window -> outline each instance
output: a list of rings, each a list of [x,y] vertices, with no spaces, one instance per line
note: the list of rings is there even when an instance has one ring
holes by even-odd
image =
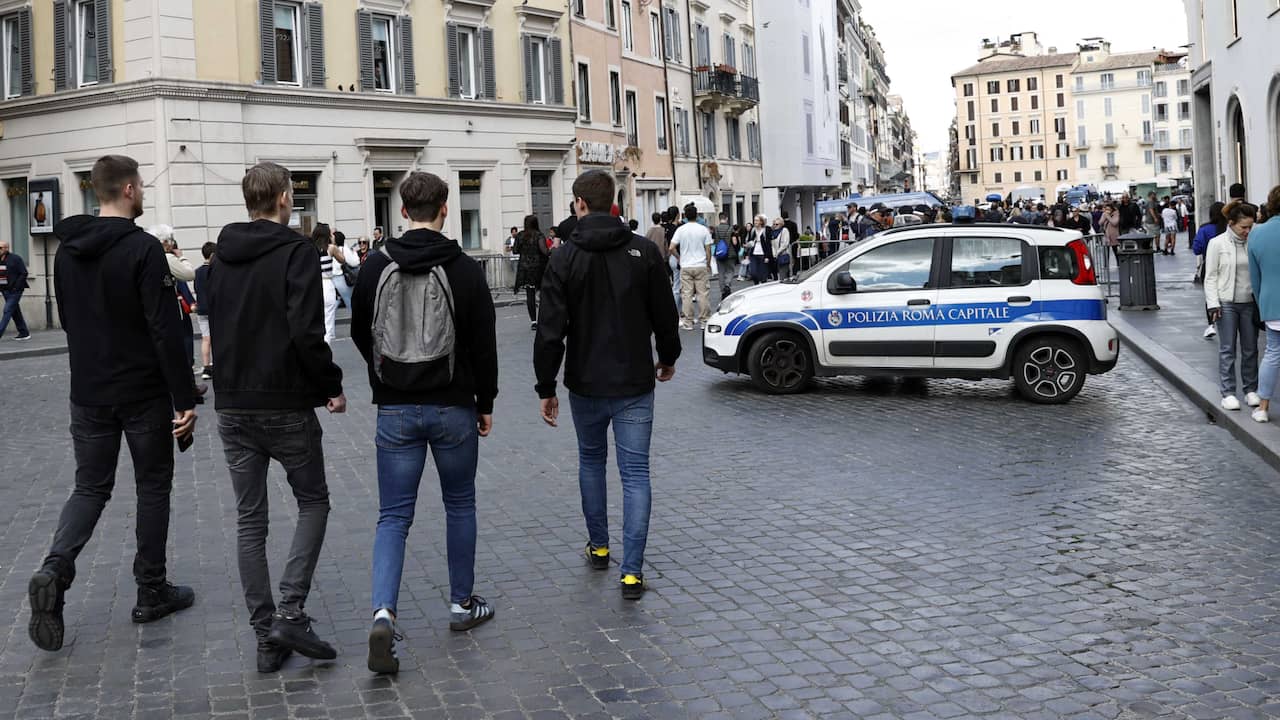
[[[1139,70],[1137,73],[1137,82],[1140,87],[1149,87],[1152,82],[1152,70]]]
[[[622,117],[622,94],[620,76],[619,71],[613,70],[609,70],[609,77],[610,109],[610,121],[615,126],[621,126],[623,122]]]
[[[1087,147],[1089,144],[1087,137],[1086,126],[1082,125],[1077,126],[1077,147]]]
[[[584,63],[578,63],[576,73],[576,90],[578,110],[578,116],[581,121],[588,122],[592,120],[590,93],[591,86],[589,66]]]
[[[1179,102],[1178,105],[1177,118],[1181,121],[1185,121],[1190,119],[1190,102]]]
[[[1033,135],[1039,135],[1041,132],[1041,123],[1040,119],[1036,118],[1029,119],[1029,133]]]
[[[1189,80],[1186,79],[1182,79],[1177,81],[1177,92],[1179,96],[1185,96],[1189,94]]]
[[[1056,76],[1056,88],[1061,89],[1064,87],[1064,77],[1061,73]]]
[[[1144,165],[1152,165],[1154,161],[1153,151],[1149,150],[1144,150]]]
[[[742,49],[742,66],[741,71],[749,77],[756,77],[756,68],[754,46],[743,42]]]
[[[1056,179],[1059,181],[1064,181],[1068,179],[1068,171],[1064,169],[1061,169],[1056,172]]]
[[[1108,97],[1104,99],[1104,117],[1112,117],[1113,113],[1113,107],[1112,98]]]
[[[950,286],[954,288],[972,287],[1015,286],[1024,284],[1024,258],[1025,246],[1022,241],[1011,238],[956,237],[952,242]]]
[[[806,126],[806,147],[807,155],[811,157],[813,156],[815,149],[814,116],[812,108],[808,107],[805,112]]]
[[[1144,120],[1142,124],[1142,142],[1150,142],[1152,137],[1152,122],[1149,120]]]
[[[477,72],[479,52],[477,46],[476,30],[472,28],[459,26],[456,31],[457,41],[457,64],[456,75],[458,83],[459,96],[465,98],[475,98],[478,94],[479,73]]]
[[[802,53],[803,71],[806,76],[811,75],[811,57],[810,40],[808,34],[801,34],[801,47]]]
[[[1116,167],[1116,157],[1117,157],[1115,152],[1106,152],[1106,165],[1112,167]]]
[[[967,117],[970,122],[975,121],[975,105],[974,101],[967,101]]]
[[[1168,156],[1160,156],[1158,159],[1158,173],[1168,173],[1170,170],[1170,164]]]
[[[1191,129],[1187,128],[1184,128],[1179,130],[1179,139],[1178,148],[1191,148]]]
[[[573,13],[578,17],[585,17],[585,0],[572,0]]]
[[[934,249],[934,240],[930,238],[915,238],[884,245],[864,253],[851,261],[848,266],[848,271],[853,277],[858,292],[865,292],[924,289],[929,287]]]
[[[741,158],[740,127],[740,121],[736,118],[732,118],[726,117],[727,148],[728,152],[728,158],[737,160]]]
[[[1010,100],[1010,111],[1015,112],[1019,110],[1019,97],[1011,97]]]
[[[994,80],[987,82],[987,94],[999,94],[1000,90],[1000,85],[999,81]]]
[[[1038,78],[1033,76],[1026,79],[1026,85],[1029,92],[1037,91],[1038,87]]]
[[[715,157],[716,153],[716,133],[714,119],[714,113],[706,112],[700,112],[702,127],[703,153],[710,157]]]
[[[1032,95],[1030,101],[1031,99],[1031,109],[1034,110],[1039,109],[1039,95]]]
[[[527,40],[528,44],[527,59],[528,64],[526,82],[527,102],[540,104],[563,103],[562,89],[556,87],[554,68],[558,68],[559,62],[558,50],[551,52],[547,38],[530,36]]]
[[[395,69],[392,23],[392,19],[384,16],[374,16],[372,23],[372,36],[374,80],[374,88],[380,91],[395,92]]]
[[[725,33],[722,38],[723,64],[732,67],[736,69],[737,65],[736,56],[736,42],[732,35]]]
[[[1076,92],[1083,92],[1085,83],[1085,78],[1081,75],[1076,75],[1074,79],[1075,81],[1075,86],[1074,88]]]
[[[627,140],[629,145],[634,147],[639,145],[638,131],[638,104],[636,92],[628,89],[625,94],[625,104],[626,116],[625,116]]]
[[[1020,161],[1024,159],[1024,147],[1021,145],[1014,145],[1009,148],[1010,152],[1010,161]]]
[[[1151,98],[1149,94],[1142,95],[1141,106],[1142,110],[1141,110],[1144,115],[1151,112]]]
[[[621,32],[624,49],[628,51],[634,51],[634,32],[633,28],[631,4],[628,0],[621,0],[622,27]]]
[[[760,142],[759,125],[754,122],[747,123],[748,149],[750,160],[761,160],[762,152]]]
[[[963,83],[963,97],[972,97],[974,92],[974,87],[973,83]]]
[[[1036,160],[1044,160],[1044,144],[1033,144],[1030,146],[1031,154],[1031,159]]]
[[[681,34],[679,29],[681,24],[679,13],[673,8],[667,7],[662,9],[665,14],[665,24],[663,24],[665,59],[674,62],[682,62],[682,47]]]
[[[676,150],[679,155],[686,156],[690,154],[689,119],[689,115],[687,110],[680,108],[675,108],[673,114],[673,131],[675,136]]]
[[[1064,142],[1060,142],[1055,145],[1055,157],[1060,159],[1070,157],[1070,147],[1068,143]]]
[[[977,149],[971,148],[966,151],[966,169],[972,169],[976,168],[978,164],[977,159]]]
[[[1043,181],[1043,174],[1041,170],[1036,170],[1033,177],[1034,181]]]
[[[668,120],[667,103],[665,97],[655,97],[655,130],[656,146],[659,151],[668,151]]]
[[[999,102],[998,98],[993,98],[990,100],[991,106],[991,113],[999,113]]]
[[[1020,122],[1017,120],[1013,120],[1011,123],[1011,135],[1015,136],[1019,135],[1020,126]]]
[[[96,37],[96,15],[95,0],[76,0],[74,7],[75,77],[77,88],[96,84],[99,80],[98,73],[98,43]],[[291,24],[284,31],[287,35],[286,44],[293,44],[287,60],[289,72],[296,74],[300,62],[297,35],[297,7],[279,4],[275,7],[277,54],[279,58],[282,33],[282,15],[288,17]],[[295,77],[287,82],[299,82]]]
[[[1086,107],[1084,99],[1076,99],[1076,115],[1078,120],[1084,120],[1086,115]]]
[[[1023,173],[1020,171],[1016,171],[1014,174],[1014,182],[1017,183],[1022,182],[1023,177]]]
[[[1056,107],[1061,108],[1065,107],[1065,93],[1057,93],[1056,98]]]
[[[1168,120],[1168,105],[1165,103],[1159,103],[1155,105],[1155,118],[1156,122],[1164,122]]]
[[[1188,154],[1184,154],[1182,157],[1183,162],[1182,165],[1182,169],[1184,172],[1189,171],[1192,167],[1192,155]]]
[[[1054,119],[1054,131],[1058,136],[1059,140],[1066,140],[1066,119],[1063,117],[1058,117]]]
[[[999,137],[1000,135],[999,129],[1000,127],[998,122],[993,122],[991,125],[991,137]]]
[[[1016,79],[1009,79],[1006,83],[1006,88],[1007,92],[1011,93],[1015,93],[1020,91],[1020,80]]]
[[[611,29],[617,29],[617,22],[615,0],[604,0],[604,13],[606,26]]]
[[[994,182],[998,184],[1002,182],[1002,172],[994,172]]]
[[[989,149],[991,162],[1002,162],[1004,159],[1004,148],[1000,146],[995,146]]]
[[[1106,90],[1114,89],[1115,85],[1115,78],[1114,73],[1102,73],[1100,77],[1100,83],[1101,89]]]
[[[1163,81],[1158,81],[1155,83],[1153,95],[1157,98],[1163,98],[1167,96],[1167,83]]]
[[[1080,169],[1086,169],[1088,165],[1088,158],[1087,153],[1079,153],[1077,157],[1078,157],[1078,165]]]
[[[23,92],[23,63],[27,49],[22,46],[21,18],[19,12],[3,17],[2,29],[4,53],[3,63],[4,91],[4,98],[8,99],[21,96]],[[29,14],[26,19],[29,25]]]
[[[480,172],[460,172],[459,177],[459,195],[461,230],[461,245],[463,249],[477,250],[481,248],[483,233],[481,221],[482,216],[481,207],[481,186],[484,173]]]
[[[649,26],[651,55],[655,58],[659,57],[660,51],[662,44],[661,19],[657,13],[649,13]]]

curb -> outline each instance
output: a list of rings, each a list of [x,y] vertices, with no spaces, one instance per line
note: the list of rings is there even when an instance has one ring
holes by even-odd
[[[1119,335],[1124,346],[1152,367],[1180,391],[1196,406],[1203,411],[1211,422],[1223,428],[1272,467],[1280,472],[1280,447],[1274,432],[1266,432],[1268,425],[1254,422],[1245,411],[1229,412],[1222,409],[1219,404],[1221,398],[1217,385],[1197,372],[1183,360],[1158,344],[1147,335],[1124,320],[1123,312],[1108,312],[1108,319]]]

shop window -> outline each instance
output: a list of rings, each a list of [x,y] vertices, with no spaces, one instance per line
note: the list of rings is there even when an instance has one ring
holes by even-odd
[[[459,177],[459,190],[461,233],[461,244],[464,250],[479,250],[482,246],[481,206],[481,193],[483,176],[483,172],[460,172]]]

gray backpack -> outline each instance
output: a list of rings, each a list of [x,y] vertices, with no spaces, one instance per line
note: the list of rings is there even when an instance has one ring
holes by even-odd
[[[374,371],[381,382],[391,388],[404,391],[426,391],[444,387],[452,383],[455,361],[456,333],[452,290],[443,267],[437,266],[425,273],[415,274],[403,272],[393,259],[380,275],[375,296],[372,332]],[[391,259],[384,247],[381,252]]]

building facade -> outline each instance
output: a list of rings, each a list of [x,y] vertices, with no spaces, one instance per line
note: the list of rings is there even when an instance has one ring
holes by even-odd
[[[847,196],[857,193],[865,193],[874,188],[876,177],[876,163],[870,120],[866,79],[868,46],[865,37],[866,28],[861,17],[861,5],[859,0],[839,0],[837,7],[839,46],[837,62],[840,93],[840,151],[842,171],[841,185],[842,193]]]
[[[326,0],[322,3],[279,0],[63,0],[0,3],[0,21],[23,30],[11,50],[22,71],[0,105],[0,170],[7,216],[0,233],[29,258],[35,281],[26,301],[39,305],[48,286],[45,262],[57,243],[29,218],[26,187],[37,181],[57,181],[56,217],[96,211],[87,173],[98,156],[120,152],[138,158],[147,188],[143,224],[166,223],[174,226],[179,244],[190,251],[215,238],[224,224],[247,219],[238,183],[246,168],[260,161],[277,161],[295,172],[294,226],[305,232],[322,221],[354,238],[382,225],[391,236],[406,231],[396,188],[408,172],[422,168],[446,178],[452,185],[446,231],[471,252],[500,252],[507,229],[532,212],[548,222],[567,205],[574,166],[574,111],[567,103],[568,23],[561,4],[552,0],[457,0],[444,4],[426,0]]]
[[[1152,125],[1154,134],[1151,139],[1154,150],[1154,170],[1157,177],[1172,178],[1179,183],[1191,184],[1194,164],[1192,151],[1193,139],[1191,76],[1188,59],[1184,53],[1162,55],[1155,60],[1152,90]]]
[[[1071,88],[1075,130],[1072,143],[1077,159],[1073,182],[1094,185],[1101,191],[1126,192],[1130,185],[1151,178],[1154,166],[1153,91],[1153,66],[1161,53],[1111,53],[1110,43],[1100,38],[1090,38],[1079,44],[1076,66],[1072,72]]]
[[[1244,183],[1250,200],[1259,200],[1280,181],[1280,57],[1274,50],[1280,42],[1280,10],[1274,2],[1239,0],[1208,2],[1204,0],[1184,0],[1191,46],[1190,62],[1192,99],[1194,184],[1198,206],[1205,207],[1214,200],[1225,200],[1231,183]]]

